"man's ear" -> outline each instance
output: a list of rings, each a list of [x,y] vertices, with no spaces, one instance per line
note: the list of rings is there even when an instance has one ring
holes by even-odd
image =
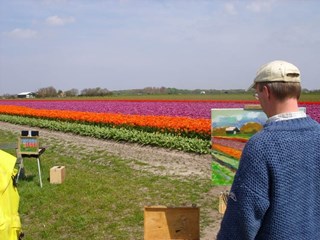
[[[269,100],[271,97],[271,92],[268,86],[266,85],[264,86],[263,87],[263,94],[265,94],[265,95]]]

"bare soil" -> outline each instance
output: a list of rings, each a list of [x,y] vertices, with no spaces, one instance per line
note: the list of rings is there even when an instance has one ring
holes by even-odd
[[[123,159],[132,160],[136,160],[146,164],[135,164],[135,161],[129,161],[131,167],[135,169],[148,171],[158,175],[165,175],[179,177],[184,177],[211,178],[211,162],[212,160],[210,155],[201,155],[160,148],[128,143],[121,143],[113,141],[102,140],[65,133],[34,128],[34,130],[39,130],[42,139],[47,140],[46,142],[58,141],[64,145],[76,145],[90,152],[102,150],[107,151],[109,155],[117,156]],[[210,240],[215,239],[220,226],[222,215],[215,210],[210,210],[210,216],[212,224],[202,231],[202,240]],[[0,129],[11,131],[17,133],[29,127],[0,122]],[[229,188],[224,186],[217,187],[213,187],[205,197],[206,198],[218,198],[220,192]]]

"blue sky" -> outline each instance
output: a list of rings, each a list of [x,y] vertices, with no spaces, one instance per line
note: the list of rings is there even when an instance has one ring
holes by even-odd
[[[247,89],[261,64],[277,59],[290,61],[301,69],[303,88],[320,89],[318,74],[320,67],[320,0],[266,0],[262,1],[250,0],[227,1],[219,0],[108,0],[0,0],[0,94],[13,94],[26,91],[35,91],[40,88],[51,86],[63,90],[102,87],[110,90],[131,89],[150,87],[172,87],[184,89]]]

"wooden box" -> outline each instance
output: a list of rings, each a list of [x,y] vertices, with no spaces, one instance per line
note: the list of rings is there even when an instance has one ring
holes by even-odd
[[[148,206],[144,208],[144,240],[155,240],[160,239],[165,240],[169,240],[173,239],[178,240],[200,240],[200,211],[198,207],[176,207],[154,206]]]
[[[60,184],[64,182],[65,178],[66,171],[65,170],[65,166],[55,166],[50,169],[50,183],[55,184]]]

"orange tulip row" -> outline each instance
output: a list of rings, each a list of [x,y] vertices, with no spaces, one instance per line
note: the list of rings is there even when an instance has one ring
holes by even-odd
[[[57,110],[35,109],[26,107],[10,105],[0,105],[0,114],[4,114],[51,119],[91,123],[112,125],[117,126],[125,126],[151,128],[155,128],[161,131],[168,131],[178,133],[184,132],[185,133],[197,133],[210,136],[211,132],[210,124],[211,125],[210,119],[194,119],[186,117],[155,116],[130,115],[110,113],[81,112],[77,111]]]
[[[238,160],[240,159],[241,155],[242,152],[239,150],[234,149],[230,147],[223,146],[218,144],[212,144],[212,148],[215,150],[222,152],[228,155],[237,159]]]

